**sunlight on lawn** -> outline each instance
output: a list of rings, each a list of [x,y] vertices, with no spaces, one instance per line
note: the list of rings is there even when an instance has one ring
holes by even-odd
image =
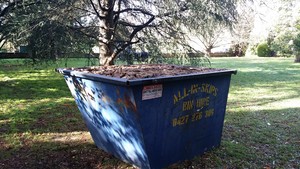
[[[266,107],[268,107],[270,109],[282,109],[293,108],[300,108],[300,102],[300,97],[297,98],[285,99],[284,100],[276,101],[266,105]],[[300,109],[299,109],[299,113],[300,111]]]
[[[263,85],[255,85],[254,83],[253,87],[243,88],[233,91],[229,94],[229,100],[231,104],[233,102],[234,107],[228,106],[230,109],[234,109],[237,106],[243,106],[244,108],[248,108],[254,110],[274,109],[295,108],[300,107],[300,97],[296,89],[296,85],[280,84],[275,85],[270,83],[271,84]]]
[[[4,120],[0,120],[0,125],[1,125],[11,122],[11,120],[10,119],[6,119]]]
[[[292,168],[300,163],[299,158],[300,108],[300,65],[293,63],[293,58],[212,58],[211,62],[213,67],[229,68],[238,70],[237,76],[233,74],[230,88],[223,132],[221,147],[191,161],[186,165],[176,165],[177,168],[186,168],[193,165],[197,166],[201,164],[207,168],[263,168],[267,165],[277,168]],[[73,98],[62,76],[55,72],[53,68],[46,68],[42,70],[33,70],[33,68],[9,67],[0,67],[0,151],[0,156],[4,154],[7,159],[14,158],[16,154],[21,152],[20,156],[27,156],[29,150],[37,154],[35,158],[40,159],[45,157],[42,152],[50,153],[47,161],[52,160],[54,154],[67,154],[75,150],[79,152],[86,151],[87,156],[94,158],[98,163],[99,158],[108,158],[107,164],[117,160],[101,152],[101,157],[94,155],[100,152],[96,148],[76,106]],[[114,162],[115,166],[122,165],[118,162]],[[79,159],[80,164],[87,159]],[[71,157],[65,159],[69,161]]]
[[[76,144],[85,143],[93,143],[92,139],[89,132],[87,131],[75,131],[73,132],[55,133],[51,132],[47,133],[34,134],[33,136],[34,140],[32,144],[34,144],[34,142],[47,142],[51,143],[55,142],[60,143],[66,143],[71,144],[78,143]]]
[[[259,72],[263,70],[262,68],[257,67],[253,67],[249,68],[251,67],[248,68],[238,69],[238,72]]]
[[[74,99],[69,97],[62,97],[58,99],[54,99],[46,98],[46,97],[42,99],[19,99],[21,100],[8,99],[6,102],[6,104],[2,104],[0,109],[4,114],[15,113],[21,113],[22,111],[26,111],[26,112],[35,110],[37,106],[42,105],[43,105],[43,109],[47,108],[47,107],[51,108],[51,106],[56,104],[57,103],[61,103],[70,101],[74,101]],[[44,90],[47,91],[49,90]]]
[[[250,59],[244,58],[213,58],[211,62],[215,63],[219,67],[225,67],[238,70],[237,75],[233,76],[228,101],[228,110],[233,111],[237,108],[246,108],[251,111],[262,110],[283,109],[288,108],[300,108],[300,102],[299,85],[300,83],[300,65],[293,63],[293,58],[254,58]],[[235,60],[232,62],[226,62],[229,60]]]

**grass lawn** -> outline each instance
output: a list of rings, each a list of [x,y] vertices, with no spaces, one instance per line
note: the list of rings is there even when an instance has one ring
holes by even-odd
[[[220,67],[238,69],[238,74],[232,76],[221,146],[194,159],[170,166],[170,168],[299,168],[300,162],[300,64],[293,63],[293,58],[212,58],[212,67]],[[54,71],[54,67],[63,67],[64,63],[60,65],[30,67],[17,60],[9,61],[0,61],[0,168],[108,168],[134,168],[129,165],[98,149],[94,144],[85,126],[69,90],[62,76]],[[86,61],[71,61],[67,66],[84,66]]]

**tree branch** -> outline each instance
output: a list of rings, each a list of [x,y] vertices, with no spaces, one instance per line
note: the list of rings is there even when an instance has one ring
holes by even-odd
[[[101,0],[98,0],[98,4],[101,10],[106,11],[108,10],[104,8],[101,3]]]
[[[115,14],[119,14],[127,12],[139,12],[146,15],[155,16],[153,14],[149,12],[139,8],[128,8],[115,12]]]
[[[187,3],[185,4],[181,7],[180,7],[178,11],[172,11],[164,13],[160,15],[155,16],[157,17],[167,17],[173,14],[175,14],[183,12],[189,10],[188,5],[187,7]]]
[[[140,26],[135,28],[132,32],[129,37],[130,41],[131,41],[138,32],[149,25],[155,18],[155,16],[152,16],[145,24],[141,25]]]
[[[120,48],[116,48],[116,49],[113,54],[113,59],[117,56],[124,50],[129,46],[135,44],[139,43],[141,41],[139,40],[135,41],[131,42],[133,41],[117,41],[120,43],[124,43]]]
[[[130,27],[135,28],[144,26],[146,24],[134,25],[134,24],[123,21],[118,21],[117,23],[126,27]],[[146,27],[155,27],[155,25],[149,25]]]
[[[10,3],[2,10],[1,9],[0,16],[1,17],[2,17],[7,14],[10,8],[13,9],[19,8],[22,7],[26,7],[37,3],[35,2],[34,2],[26,4],[19,5],[20,2],[21,4],[22,0],[16,0],[12,2],[8,2]]]
[[[75,28],[71,26],[67,26],[67,28],[73,31],[76,31],[86,36],[87,37],[89,37],[96,40],[96,41],[100,42],[104,44],[107,44],[105,42],[98,38],[98,35],[94,35],[87,33],[84,31],[81,30],[86,28],[87,27]]]
[[[100,15],[93,1],[94,0],[90,0],[91,6],[92,4],[93,10],[94,10],[96,14],[99,19],[106,19]],[[102,9],[100,5],[101,11]],[[99,2],[100,4],[100,1]]]

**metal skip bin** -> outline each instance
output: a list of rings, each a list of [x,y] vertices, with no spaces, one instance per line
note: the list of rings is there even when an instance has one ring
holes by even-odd
[[[225,112],[231,76],[236,70],[224,70],[216,72],[200,73],[186,75],[130,80],[123,79],[62,69],[56,69],[65,76],[64,77],[95,143],[100,148],[127,162],[143,169],[157,169],[169,166],[174,163],[192,158],[220,145]]]

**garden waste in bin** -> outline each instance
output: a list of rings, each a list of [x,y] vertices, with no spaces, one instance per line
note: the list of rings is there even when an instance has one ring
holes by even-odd
[[[139,79],[131,80],[81,72],[68,69],[56,69],[65,76],[64,77],[95,143],[98,147],[125,161],[143,169],[158,169],[180,161],[190,159],[220,145],[225,112],[230,82],[231,74],[236,73],[236,70],[221,70],[213,72],[197,73],[192,74]]]

